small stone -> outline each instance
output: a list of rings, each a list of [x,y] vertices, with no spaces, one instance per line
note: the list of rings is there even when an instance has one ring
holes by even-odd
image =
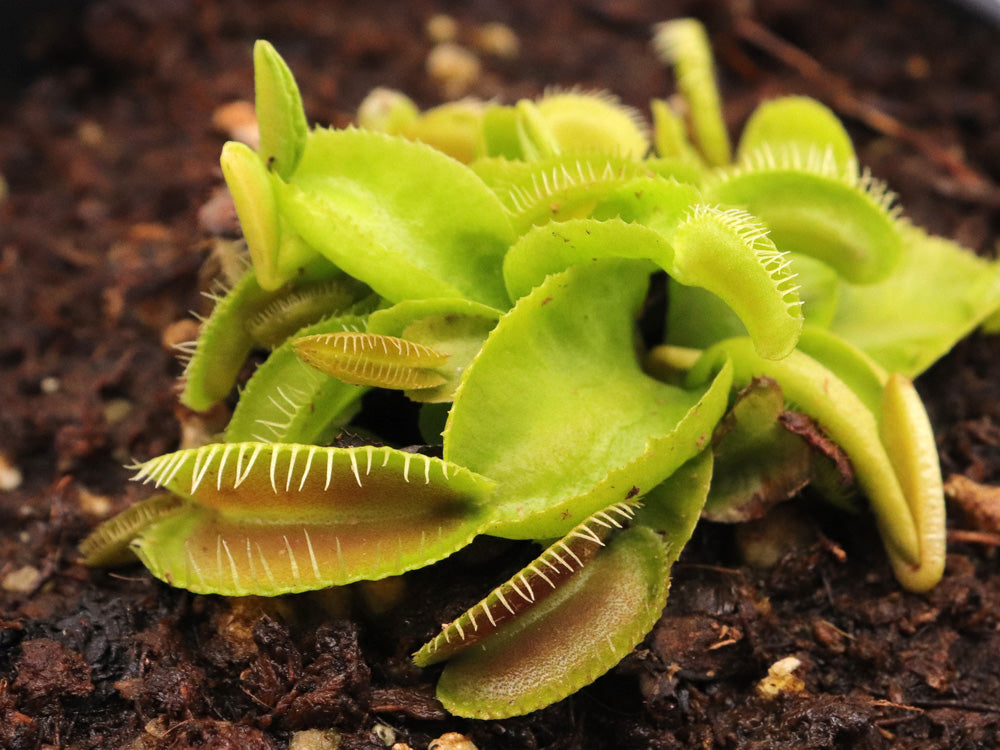
[[[428,19],[425,25],[425,31],[428,39],[437,44],[454,41],[458,33],[458,24],[452,16],[445,14],[435,14]]]
[[[219,236],[234,236],[239,234],[240,226],[234,203],[231,194],[227,188],[221,187],[215,189],[207,201],[198,208],[198,223],[201,230],[209,234]]]
[[[485,24],[477,28],[474,37],[474,44],[477,49],[485,54],[504,59],[513,59],[517,57],[520,51],[520,42],[515,32],[507,25],[497,22]]]
[[[293,733],[289,746],[289,750],[337,750],[340,746],[340,734],[334,730],[322,730],[312,729]]]
[[[783,693],[801,693],[805,687],[804,682],[793,674],[802,663],[798,658],[790,656],[782,659],[772,664],[768,671],[768,675],[758,683],[756,690],[759,697],[770,700]]]
[[[105,422],[109,425],[113,425],[121,421],[133,410],[133,403],[127,399],[121,398],[108,400],[103,406],[103,414]]]
[[[41,578],[41,572],[35,567],[30,565],[26,565],[11,572],[4,576],[2,583],[2,588],[8,592],[17,593],[30,593],[36,589]]]
[[[179,352],[185,353],[185,345],[196,341],[200,328],[198,321],[190,318],[185,318],[169,324],[163,331],[161,335],[161,345],[165,351],[175,354]]]
[[[430,742],[428,746],[428,750],[478,750],[473,742],[466,736],[456,732],[449,732]]]
[[[81,486],[78,493],[80,510],[85,514],[93,517],[100,518],[107,517],[110,513],[112,509],[112,501],[106,496],[93,493]]]
[[[96,147],[102,145],[105,139],[105,134],[103,129],[99,123],[91,120],[83,120],[77,127],[76,132],[77,138],[81,144],[91,147]]]
[[[23,480],[23,475],[19,468],[12,463],[5,453],[0,453],[0,491],[11,491],[17,489],[21,484]]]
[[[39,387],[41,392],[46,395],[52,395],[58,392],[61,388],[61,382],[57,377],[51,376],[43,377],[39,382]]]
[[[444,42],[435,46],[427,57],[426,68],[431,79],[440,87],[447,98],[456,99],[466,94],[480,77],[481,67],[478,57],[471,51],[457,44],[450,42]]]
[[[246,101],[235,101],[220,106],[212,114],[212,124],[217,130],[232,139],[243,143],[254,149],[258,148],[260,135],[254,105]]]
[[[396,744],[395,741],[396,736],[395,732],[392,728],[385,724],[377,723],[372,727],[372,731],[386,747],[391,747]]]

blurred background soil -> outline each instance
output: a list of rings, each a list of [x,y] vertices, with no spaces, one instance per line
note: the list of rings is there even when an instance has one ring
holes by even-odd
[[[413,668],[407,654],[524,560],[531,550],[486,542],[396,585],[265,600],[194,596],[162,585],[137,566],[112,572],[81,567],[75,545],[95,524],[144,494],[122,466],[174,449],[183,435],[216,428],[225,414],[193,415],[177,406],[175,384],[180,368],[169,346],[191,335],[190,311],[205,312],[213,244],[232,229],[218,165],[220,146],[242,126],[240,102],[252,101],[251,45],[255,38],[269,38],[293,67],[311,122],[346,126],[364,95],[379,84],[403,89],[425,107],[464,94],[510,102],[554,86],[608,89],[645,112],[649,98],[673,93],[670,75],[656,62],[648,43],[651,23],[684,14],[701,17],[713,37],[729,125],[734,134],[760,99],[797,92],[820,98],[845,118],[866,165],[895,189],[913,222],[994,257],[1000,223],[1000,28],[945,0],[642,2],[638,0],[407,2],[180,0],[0,2],[0,171],[8,191],[0,216],[0,748],[152,749],[306,747],[385,748],[397,741],[421,749],[446,732],[461,732],[482,750],[500,748],[989,748],[1000,746],[1000,585],[994,530],[951,508],[947,578],[927,596],[903,593],[893,579],[870,521],[818,508],[807,518],[807,540],[765,571],[741,563],[731,528],[703,524],[676,567],[670,603],[654,634],[613,672],[565,701],[524,718],[478,723],[447,716],[433,698],[434,671]],[[1000,484],[1000,345],[974,334],[919,381],[936,429],[945,473]],[[479,63],[466,80],[436,77],[426,64],[436,42],[449,36]],[[771,665],[789,655],[801,660],[792,689],[770,700],[756,689]]]

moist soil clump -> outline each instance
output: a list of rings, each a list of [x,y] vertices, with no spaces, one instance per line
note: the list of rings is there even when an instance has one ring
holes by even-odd
[[[405,744],[420,749],[447,732],[462,732],[480,748],[987,748],[1000,741],[1000,587],[995,520],[951,506],[946,578],[926,596],[906,593],[896,584],[870,521],[802,502],[806,542],[785,550],[776,566],[758,571],[739,560],[733,528],[703,523],[675,568],[669,607],[650,637],[609,674],[557,705],[520,718],[479,723],[448,716],[432,696],[436,670],[417,670],[408,657],[423,641],[533,556],[524,546],[484,539],[450,559],[395,582],[267,600],[198,596],[168,588],[136,565],[112,572],[81,567],[76,546],[95,524],[144,495],[123,465],[174,450],[185,433],[212,433],[227,414],[195,415],[176,405],[177,362],[170,345],[191,336],[189,310],[205,313],[204,292],[218,271],[218,239],[237,232],[221,188],[218,154],[241,112],[223,105],[252,98],[251,45],[257,37],[272,41],[296,72],[310,121],[344,127],[366,92],[378,85],[402,89],[424,107],[443,101],[445,84],[427,73],[430,18],[449,13],[457,41],[478,53],[482,69],[457,92],[510,102],[554,86],[608,89],[638,108],[673,91],[670,78],[648,49],[649,26],[665,18],[696,14],[711,31],[730,128],[735,132],[761,98],[803,93],[828,103],[845,119],[865,164],[895,189],[913,222],[991,256],[1000,230],[999,28],[947,2],[917,1],[812,3],[799,0],[736,2],[386,2],[375,4],[78,0],[12,16],[7,29],[0,121],[0,170],[10,193],[0,208],[0,485],[0,748],[19,750],[56,746],[77,749],[286,748],[294,736],[350,750]],[[1000,349],[996,339],[976,333],[917,381],[938,435],[944,474],[1000,484]],[[790,656],[799,664],[776,696],[761,688],[770,668]],[[518,44],[489,42],[485,24],[504,23]]]

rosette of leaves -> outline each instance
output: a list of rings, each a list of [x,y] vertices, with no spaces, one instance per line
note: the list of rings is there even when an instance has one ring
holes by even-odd
[[[541,556],[445,628],[414,657],[422,666],[445,660],[438,696],[453,713],[487,718],[525,713],[565,697],[609,669],[645,636],[665,603],[669,571],[702,513],[724,521],[749,518],[812,482],[834,499],[854,486],[867,498],[897,576],[911,590],[929,589],[941,575],[944,556],[943,497],[932,432],[911,379],[1000,307],[1000,270],[944,239],[930,238],[901,219],[888,190],[859,169],[850,139],[833,113],[813,100],[792,97],[762,104],[747,123],[732,156],[705,34],[698,23],[683,19],[656,27],[656,49],[675,68],[688,122],[662,101],[652,103],[653,126],[610,96],[567,90],[508,105],[461,102],[422,112],[402,94],[380,91],[362,105],[358,130],[309,129],[289,67],[265,41],[254,47],[260,149],[227,143],[221,162],[243,229],[252,267],[218,302],[191,347],[182,401],[199,410],[229,396],[252,348],[270,351],[245,385],[221,442],[140,463],[136,478],[164,491],[99,527],[81,546],[88,563],[109,564],[137,556],[162,581],[203,593],[276,595],[396,575],[438,561],[483,534],[543,543]],[[421,429],[436,456],[385,446],[329,447],[370,388],[397,389],[421,405]],[[636,330],[654,273],[669,278],[665,342],[647,351]]]

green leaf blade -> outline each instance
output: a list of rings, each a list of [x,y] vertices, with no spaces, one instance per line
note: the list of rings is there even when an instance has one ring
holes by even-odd
[[[257,281],[256,275],[252,269],[247,271],[228,292],[217,300],[209,316],[200,327],[199,335],[182,377],[183,387],[180,397],[181,403],[196,411],[206,410],[228,396],[233,387],[247,357],[253,348],[255,341],[243,324],[258,309],[273,300],[274,296],[263,291]]]
[[[713,386],[691,392],[659,382],[641,371],[634,345],[635,316],[646,292],[650,265],[641,260],[603,259],[584,263],[550,276],[502,319],[464,375],[445,430],[444,457],[498,481],[497,522],[489,533],[514,538],[551,538],[560,536],[593,512],[653,487],[705,446],[724,408],[730,382],[722,375]]]
[[[283,178],[288,178],[294,171],[303,153],[308,132],[308,127],[300,93],[288,66],[271,44],[263,40],[257,40],[253,51],[255,74],[255,106],[260,133],[259,154],[267,167]]]
[[[928,235],[914,227],[904,226],[902,230],[904,242],[903,259],[891,277],[880,283],[866,286],[844,285],[840,304],[830,326],[831,331],[861,349],[887,370],[915,378],[972,331],[989,315],[1000,308],[1000,263],[979,257],[949,240]]]
[[[352,276],[363,281],[389,301],[435,297],[459,297],[503,309],[510,305],[501,279],[501,260],[514,238],[507,215],[498,199],[468,167],[423,144],[374,132],[355,130],[313,130],[291,184],[278,187],[280,210],[303,239]]]

